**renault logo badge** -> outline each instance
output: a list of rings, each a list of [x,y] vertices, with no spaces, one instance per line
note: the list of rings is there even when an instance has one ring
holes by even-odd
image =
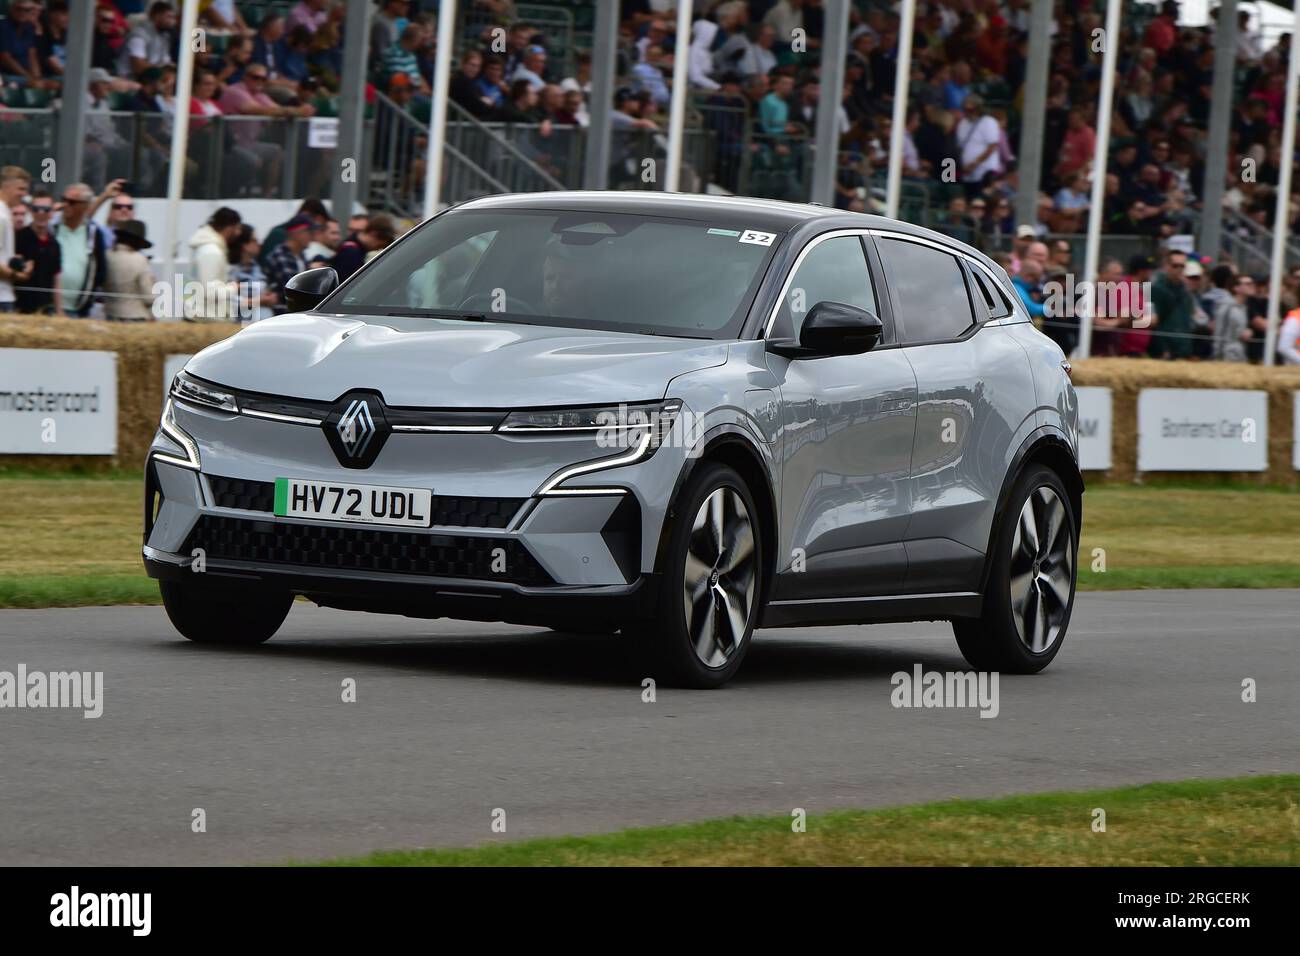
[[[370,393],[350,393],[340,398],[324,424],[326,437],[340,464],[346,467],[360,469],[368,468],[376,459],[390,431],[385,415],[382,401],[378,395]]]

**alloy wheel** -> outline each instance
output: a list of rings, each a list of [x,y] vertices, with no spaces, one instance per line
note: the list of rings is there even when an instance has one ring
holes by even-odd
[[[715,489],[704,499],[695,518],[688,540],[683,582],[687,632],[696,655],[706,667],[722,667],[738,650],[746,633],[756,590],[756,554],[753,525],[746,505],[736,490],[723,486]]]
[[[1011,607],[1020,640],[1032,653],[1041,654],[1051,648],[1061,636],[1071,596],[1074,560],[1068,512],[1063,501],[1053,488],[1045,485],[1035,488],[1023,505],[1013,536],[1009,579]]]

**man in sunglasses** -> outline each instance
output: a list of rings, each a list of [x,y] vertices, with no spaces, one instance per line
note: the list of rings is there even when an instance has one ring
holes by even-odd
[[[106,271],[106,245],[101,231],[91,220],[91,205],[96,196],[88,184],[77,183],[66,187],[62,194],[62,219],[54,228],[54,235],[59,245],[62,263],[61,277],[58,286],[61,292],[63,305],[68,315],[83,318],[89,314],[96,292],[102,284]]]
[[[30,274],[23,284],[16,286],[18,312],[62,315],[61,294],[57,286],[61,267],[61,254],[59,245],[53,235],[52,224],[54,201],[50,193],[44,190],[37,190],[32,196],[29,208],[32,220],[29,225],[17,232],[16,239],[17,254],[30,263]]]

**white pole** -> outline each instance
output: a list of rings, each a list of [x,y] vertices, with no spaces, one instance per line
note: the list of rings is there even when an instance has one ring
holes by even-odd
[[[448,92],[452,58],[453,37],[456,12],[456,0],[441,0],[439,9],[434,69],[432,87],[432,104],[427,157],[424,208],[423,212],[426,219],[434,215],[439,208],[446,132]]]
[[[667,170],[664,179],[664,192],[678,192],[680,183],[680,170],[684,146],[685,118],[689,77],[688,71],[691,35],[692,0],[677,0],[677,20],[668,132],[668,145]]]
[[[902,0],[898,44],[893,110],[887,179],[886,204],[886,217],[897,218],[900,200],[904,139],[910,84],[911,60],[916,0]]]
[[[1098,277],[1102,220],[1105,198],[1105,183],[1120,32],[1120,22],[1123,0],[1109,0],[1107,6],[1101,84],[1095,146],[1092,168],[1091,195],[1085,249],[1084,278],[1092,292],[1080,317],[1080,333],[1074,356],[1085,358],[1090,355],[1094,307],[1098,301],[1095,284]]]
[[[1281,307],[1280,298],[1283,274],[1285,267],[1286,240],[1289,232],[1289,215],[1292,179],[1292,165],[1295,147],[1298,84],[1300,86],[1300,58],[1295,47],[1300,31],[1293,28],[1291,35],[1292,52],[1289,58],[1282,140],[1282,161],[1280,165],[1275,214],[1268,308],[1268,325],[1265,338],[1264,365],[1274,365]]]
[[[161,278],[168,283],[176,282],[176,250],[179,239],[179,222],[187,155],[190,104],[192,87],[194,55],[193,40],[197,24],[199,0],[182,0],[181,25],[170,156],[164,241],[161,258],[167,263],[167,271]],[[180,291],[173,291],[171,302],[180,302]],[[176,320],[182,316],[170,316]]]

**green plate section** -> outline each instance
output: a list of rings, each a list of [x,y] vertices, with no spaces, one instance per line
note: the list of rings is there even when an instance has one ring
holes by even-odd
[[[275,515],[280,516],[287,516],[288,492],[288,486],[289,482],[287,478],[277,478],[275,481],[274,504],[273,510]]]

